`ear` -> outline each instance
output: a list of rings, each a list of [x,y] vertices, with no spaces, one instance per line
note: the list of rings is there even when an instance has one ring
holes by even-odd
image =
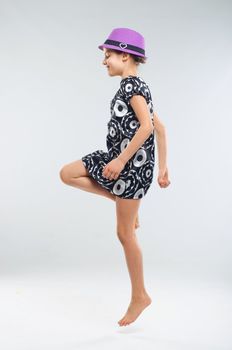
[[[122,58],[125,59],[123,58],[128,59],[129,59],[129,53],[123,52],[122,53]]]

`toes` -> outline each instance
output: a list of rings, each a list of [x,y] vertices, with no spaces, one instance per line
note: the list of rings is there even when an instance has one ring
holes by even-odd
[[[124,324],[124,326],[126,326],[130,324],[130,321],[125,321]]]
[[[125,321],[124,319],[121,323],[122,327],[123,326],[125,325]]]
[[[125,319],[121,320],[119,324],[121,325],[119,326],[125,326],[125,320],[123,320]]]
[[[128,324],[128,320],[124,319],[122,325],[125,326]]]
[[[124,319],[123,317],[122,319],[118,321],[118,323],[121,327],[123,325]]]
[[[133,323],[133,321],[125,319],[124,317],[122,320],[118,321],[118,324],[121,326],[126,326],[130,324],[132,321]]]

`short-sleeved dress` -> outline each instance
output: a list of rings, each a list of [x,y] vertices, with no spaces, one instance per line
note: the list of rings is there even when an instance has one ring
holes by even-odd
[[[121,80],[119,89],[111,101],[110,106],[111,118],[107,124],[108,130],[106,140],[107,152],[103,150],[97,150],[84,156],[81,158],[89,174],[104,188],[113,194],[122,198],[129,199],[139,199],[145,196],[152,182],[155,162],[155,134],[154,129],[149,136],[133,156],[127,162],[117,179],[108,179],[102,175],[103,169],[106,164],[118,156],[126,148],[138,129],[140,125],[139,121],[133,109],[130,104],[130,98],[134,95],[142,95],[146,100],[152,123],[154,127],[153,111],[154,113],[152,98],[149,87],[141,77],[129,75],[129,76]]]

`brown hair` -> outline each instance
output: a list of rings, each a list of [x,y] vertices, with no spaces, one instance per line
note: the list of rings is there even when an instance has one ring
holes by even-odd
[[[138,56],[134,54],[128,53],[133,59],[136,65],[139,65],[140,63],[145,64],[147,60],[147,58],[140,56]],[[118,54],[122,54],[123,52],[119,50],[107,48],[107,51],[112,52],[114,52]]]

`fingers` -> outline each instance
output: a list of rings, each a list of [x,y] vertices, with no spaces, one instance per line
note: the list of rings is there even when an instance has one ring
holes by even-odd
[[[117,179],[119,175],[117,172],[113,173],[114,172],[105,171],[105,172],[104,174],[104,170],[102,174],[103,176],[104,177],[110,180],[115,179]]]
[[[162,187],[168,187],[171,182],[169,181],[164,183],[163,182]]]
[[[107,176],[104,176],[110,180],[119,178],[118,177],[118,174],[116,173],[114,174],[112,173]]]
[[[169,180],[165,179],[160,179],[159,177],[158,182],[160,186],[160,187],[165,188],[169,186],[171,182]]]

